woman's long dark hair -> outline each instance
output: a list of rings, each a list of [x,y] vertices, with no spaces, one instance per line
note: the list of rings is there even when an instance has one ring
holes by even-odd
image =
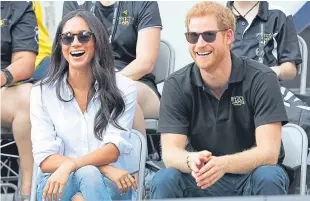
[[[112,53],[112,49],[108,39],[108,34],[102,23],[93,15],[89,12],[84,10],[76,10],[65,15],[58,26],[52,49],[51,61],[47,75],[40,85],[42,90],[42,85],[56,86],[57,99],[65,102],[69,102],[73,100],[73,98],[69,100],[65,100],[61,95],[60,91],[63,86],[63,79],[69,69],[69,64],[63,56],[61,46],[61,36],[63,28],[67,21],[77,16],[82,18],[85,20],[93,34],[95,45],[94,55],[91,61],[90,66],[92,71],[93,81],[89,91],[88,100],[94,95],[96,94],[100,101],[100,107],[95,117],[94,129],[95,137],[101,141],[103,138],[103,132],[106,130],[108,123],[112,123],[112,125],[120,129],[124,130],[118,123],[117,121],[119,117],[125,110],[125,104],[120,91],[116,84],[114,59]],[[95,91],[95,81],[97,81],[98,85]],[[74,97],[74,91],[68,82],[68,86],[71,87]]]

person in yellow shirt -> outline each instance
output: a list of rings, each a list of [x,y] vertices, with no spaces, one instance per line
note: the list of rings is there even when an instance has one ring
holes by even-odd
[[[32,1],[32,5],[37,21],[38,29],[37,27],[36,39],[38,43],[39,47],[38,55],[37,55],[35,63],[35,70],[32,76],[33,81],[34,80],[39,80],[47,73],[49,62],[50,64],[50,58],[52,46],[50,37],[48,31],[44,25],[43,20],[43,14],[41,5],[39,1]]]

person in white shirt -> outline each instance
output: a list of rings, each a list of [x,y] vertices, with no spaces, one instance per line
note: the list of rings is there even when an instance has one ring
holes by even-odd
[[[126,160],[130,159],[131,153],[134,148],[128,141],[136,107],[137,91],[135,84],[132,80],[114,72],[114,61],[106,30],[98,19],[87,11],[76,10],[66,15],[59,24],[53,46],[49,71],[45,79],[33,87],[31,92],[30,117],[32,126],[31,135],[33,146],[33,154],[36,165],[40,167],[41,173],[38,179],[37,200],[88,201],[97,201],[126,198],[130,199],[128,195],[137,189],[136,181],[126,170]]]

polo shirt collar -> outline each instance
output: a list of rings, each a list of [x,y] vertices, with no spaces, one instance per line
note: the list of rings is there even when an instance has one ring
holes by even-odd
[[[231,76],[230,74],[229,84],[234,83],[235,83],[243,81],[244,73],[243,68],[244,70],[244,64],[241,58],[236,56],[235,54],[231,52],[232,67]]]
[[[258,16],[263,20],[267,21],[268,17],[269,3],[266,1],[261,1],[259,5],[259,7]]]
[[[1,9],[3,9],[6,3],[5,1],[1,1]]]
[[[229,84],[240,82],[243,80],[244,72],[243,73],[244,65],[244,64],[242,60],[233,53],[231,52],[232,67],[232,71],[229,80]],[[192,84],[193,84],[199,87],[204,87],[204,85],[200,72],[199,67],[194,63],[192,68],[191,79]]]
[[[257,16],[258,16],[263,20],[267,21],[268,17],[268,15],[269,3],[266,1],[261,1],[259,5],[259,10]],[[232,9],[232,6],[234,1],[228,1],[227,3],[227,7],[230,9]]]

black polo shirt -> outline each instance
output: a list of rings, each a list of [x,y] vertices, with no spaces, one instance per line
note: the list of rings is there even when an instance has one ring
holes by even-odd
[[[270,69],[255,61],[245,57],[240,58],[232,54],[232,70],[228,85],[219,101],[207,90],[203,83],[199,69],[194,63],[190,64],[174,73],[165,81],[160,107],[159,132],[166,133],[182,134],[187,135],[192,148],[197,151],[206,150],[211,152],[216,156],[238,153],[251,148],[255,145],[255,129],[259,126],[275,122],[282,122],[283,125],[287,123],[287,117],[276,74]],[[284,157],[284,151],[282,146],[279,161],[281,163]]]
[[[1,1],[1,20],[0,24],[1,30],[1,69],[7,68],[11,63],[12,53],[22,51],[30,51],[38,54],[38,31],[36,18],[34,12],[32,8],[32,3],[25,1]]]
[[[161,19],[157,2],[153,1],[120,1],[119,7],[120,11],[120,15],[117,26],[114,38],[112,42],[113,50],[115,61],[116,69],[121,70],[134,60],[136,59],[136,48],[138,36],[138,32],[143,29],[151,27],[162,27]],[[78,9],[84,9],[90,11],[94,9],[94,13],[96,17],[98,17],[107,29],[109,34],[111,35],[114,6],[115,4],[108,6],[103,6],[99,1],[95,2],[89,1],[65,1],[63,8],[63,16],[69,12]],[[153,81],[156,79],[151,73],[143,77]]]
[[[259,46],[259,42],[262,41],[264,45],[261,52],[264,52],[263,59],[263,63],[268,66],[271,67],[279,65],[285,62],[293,62],[297,65],[302,63],[296,29],[293,22],[292,16],[287,17],[281,10],[269,10],[269,4],[265,1],[261,1],[259,5],[259,10],[251,25],[241,16],[236,16],[236,22],[235,39],[233,44],[232,51],[238,56],[246,56],[258,61],[260,55]],[[232,6],[233,2],[231,1],[227,3],[227,8],[233,9]],[[264,29],[260,29],[262,25]],[[262,38],[260,36],[264,34]]]

